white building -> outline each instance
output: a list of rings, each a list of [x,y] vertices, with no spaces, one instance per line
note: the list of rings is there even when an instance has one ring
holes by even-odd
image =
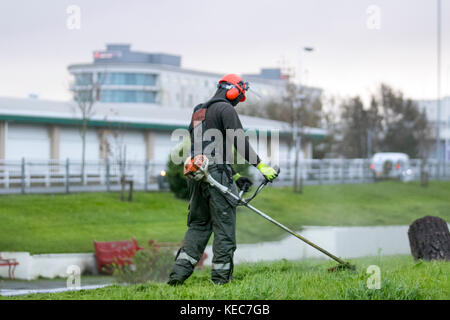
[[[163,164],[167,162],[170,150],[180,141],[171,141],[171,134],[175,129],[188,127],[191,115],[191,108],[178,108],[164,107],[154,104],[124,103],[98,103],[94,105],[94,115],[89,119],[86,143],[86,160],[103,160],[109,157],[113,160],[118,157],[119,148],[126,146],[126,161],[150,161]],[[79,130],[82,117],[75,102],[53,101],[34,99],[10,98],[0,98],[0,160],[19,160],[23,158],[30,160],[81,160],[82,141]],[[283,122],[246,116],[240,116],[245,129],[259,131],[278,130],[280,144],[278,154],[280,162],[292,160],[294,156],[289,144],[292,135],[289,125]],[[324,139],[325,131],[321,129],[306,128],[302,149],[302,157],[312,158],[312,139]],[[271,155],[262,145],[258,151],[266,161],[270,161]]]
[[[439,133],[440,137],[439,154],[439,158],[442,160],[450,161],[450,97],[448,96],[441,99],[440,110],[440,115],[439,124],[440,128]],[[434,128],[432,133],[436,138],[436,129],[438,113],[438,105],[437,100],[420,100],[415,102],[417,102],[420,110],[425,110],[428,119]],[[436,156],[436,147],[431,150],[432,157],[435,158]]]
[[[156,104],[168,107],[190,108],[209,99],[215,91],[218,81],[224,76],[221,74],[185,69],[181,67],[181,56],[158,53],[147,53],[131,51],[130,45],[116,44],[109,44],[105,51],[95,51],[93,55],[94,63],[74,64],[69,66],[68,70],[75,78],[73,86],[74,91],[78,92],[95,85],[99,86],[98,94],[94,98],[100,102],[111,103],[141,103]],[[246,75],[244,79],[250,82],[250,88],[256,92],[261,98],[278,97],[285,92],[286,78],[279,69],[262,69],[261,74]],[[248,97],[248,103],[254,103],[258,101],[256,96],[249,92]]]
[[[160,171],[166,167],[170,152],[180,141],[171,137],[175,129],[187,129],[193,107],[211,98],[222,75],[185,69],[181,68],[181,57],[173,55],[135,52],[130,50],[130,45],[108,45],[105,52],[94,51],[94,62],[89,64],[77,64],[67,67],[74,76],[73,90],[77,98],[83,97],[84,101],[93,101],[93,114],[88,120],[87,124],[85,156],[87,169],[81,170],[82,151],[81,124],[83,119],[76,98],[72,101],[55,101],[0,97],[0,186],[22,185],[22,190],[36,181],[50,187],[53,180],[68,186],[73,173],[79,177],[86,175],[83,183],[93,180],[103,185],[105,177],[117,177],[118,164],[125,159],[127,163],[136,163],[132,179],[142,186],[158,177]],[[270,163],[284,165],[292,163],[294,155],[291,145],[292,132],[288,123],[255,117],[241,116],[244,128],[258,133],[258,138],[252,144],[263,160]],[[286,83],[279,69],[263,69],[261,74],[244,76],[251,86],[263,98],[278,97],[284,92]],[[312,158],[312,140],[325,138],[325,130],[305,127],[301,153],[301,158]],[[237,108],[245,108],[246,104],[257,102],[257,97],[249,93],[246,102],[238,105]],[[273,133],[265,144],[259,137],[265,131]],[[115,173],[108,172],[110,162]]]

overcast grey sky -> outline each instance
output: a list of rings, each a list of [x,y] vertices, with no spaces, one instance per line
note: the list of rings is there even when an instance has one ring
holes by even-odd
[[[0,96],[26,97],[30,93],[37,93],[43,99],[69,99],[67,65],[80,62],[91,62],[93,50],[103,49],[106,43],[131,43],[133,50],[182,54],[182,65],[187,68],[223,73],[255,73],[262,67],[278,67],[282,58],[297,68],[301,57],[304,83],[324,88],[328,94],[351,95],[367,95],[381,80],[404,91],[406,95],[415,98],[435,98],[436,92],[436,0],[320,0],[310,1],[280,0],[274,1],[260,0],[256,1],[170,0],[102,0],[88,1],[42,0],[38,1],[2,0],[0,4]],[[449,42],[450,18],[450,4],[448,0],[442,0],[442,94],[450,95],[450,46]],[[69,30],[66,25],[69,14],[65,11],[70,4],[81,8],[81,30]],[[301,46],[314,46],[314,52],[300,54]],[[379,20],[368,10],[370,5],[379,9]],[[369,28],[367,24],[376,21],[379,29]]]

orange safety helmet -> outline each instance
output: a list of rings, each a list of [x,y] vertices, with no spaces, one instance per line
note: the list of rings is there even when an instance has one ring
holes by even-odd
[[[231,100],[235,100],[239,95],[240,94],[242,94],[242,98],[241,98],[240,102],[244,102],[246,99],[245,93],[249,88],[248,82],[244,82],[242,78],[239,76],[235,74],[226,74],[219,82],[219,87],[223,87],[229,90],[227,91],[226,95],[227,99]],[[223,84],[228,82],[228,85]]]

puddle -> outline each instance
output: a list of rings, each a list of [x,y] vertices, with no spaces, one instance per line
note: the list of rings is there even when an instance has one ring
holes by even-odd
[[[0,291],[0,295],[5,296],[13,296],[24,295],[42,293],[55,293],[69,291],[89,290],[101,288],[110,285],[108,284],[104,284],[102,285],[96,285],[82,286],[79,288],[69,288],[65,287],[59,288],[35,289],[1,289]]]
[[[316,226],[306,226],[299,234],[333,254],[342,258],[355,258],[367,256],[407,254],[411,254],[407,232],[409,226],[379,226],[357,227],[338,227]],[[273,242],[265,242],[254,244],[238,244],[234,257],[234,263],[280,260],[282,259],[293,260],[298,260],[312,258],[324,258],[329,259],[327,256],[306,244],[292,235],[288,235],[287,237],[279,241]],[[211,265],[212,255],[212,246],[207,246],[206,251],[208,257],[205,261],[205,265]]]
[[[0,280],[0,295],[5,296],[11,296],[41,293],[51,293],[75,290],[88,290],[100,288],[113,284],[113,279],[109,276],[81,276],[81,287],[77,288],[73,288],[67,287],[67,279],[65,278],[50,279],[26,280],[14,280],[8,279]]]

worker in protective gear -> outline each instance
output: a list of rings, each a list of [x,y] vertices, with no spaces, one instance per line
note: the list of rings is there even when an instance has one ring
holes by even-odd
[[[252,185],[252,181],[247,177],[242,176],[234,171],[231,165],[236,157],[228,151],[234,149],[249,163],[255,166],[269,182],[276,178],[277,172],[272,167],[263,163],[250,145],[248,138],[245,134],[239,117],[234,107],[239,103],[246,100],[246,92],[250,86],[237,75],[229,74],[220,80],[217,91],[209,101],[199,105],[194,108],[189,129],[191,137],[191,157],[201,154],[205,154],[209,161],[208,172],[214,179],[231,190],[234,194],[238,194],[237,188],[246,191]],[[204,181],[187,180],[190,198],[187,222],[188,229],[185,235],[184,241],[176,256],[174,265],[169,276],[168,285],[180,285],[193,273],[195,266],[201,258],[212,233],[214,233],[211,279],[216,284],[225,284],[231,280],[233,272],[233,255],[236,248],[236,211],[237,201],[229,196],[225,195]],[[207,139],[204,134],[212,129],[220,133],[224,138]],[[226,134],[230,131],[238,134],[232,137]]]

